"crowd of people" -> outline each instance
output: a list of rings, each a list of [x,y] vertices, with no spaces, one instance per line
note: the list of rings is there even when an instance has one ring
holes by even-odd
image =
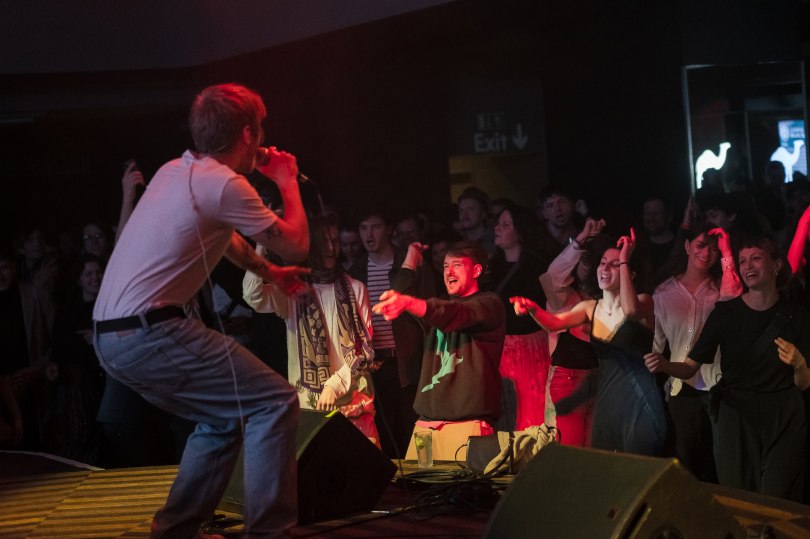
[[[700,479],[799,501],[805,498],[806,390],[810,384],[810,325],[805,256],[810,220],[810,181],[796,174],[789,183],[779,163],[768,163],[763,186],[740,180],[725,187],[709,170],[703,187],[689,200],[681,222],[674,220],[673,201],[652,193],[638,210],[644,227],[622,231],[589,212],[587,204],[559,184],[543,188],[533,210],[526,201],[494,200],[473,186],[460,195],[454,215],[435,215],[420,208],[372,206],[352,215],[337,208],[314,208],[305,218],[296,186],[282,185],[282,203],[263,207],[262,185],[231,182],[216,203],[208,187],[192,186],[192,170],[202,177],[251,172],[243,160],[200,158],[190,153],[162,168],[136,207],[138,187],[146,182],[133,162],[122,178],[123,204],[117,227],[88,218],[77,243],[69,230],[53,236],[38,223],[20,229],[13,244],[0,246],[0,447],[46,452],[104,468],[178,463],[193,433],[234,432],[233,421],[201,427],[209,412],[192,397],[180,404],[164,396],[193,385],[194,347],[218,347],[209,334],[197,336],[179,320],[193,318],[242,345],[289,382],[284,390],[275,378],[256,377],[239,406],[251,423],[266,420],[254,399],[297,397],[298,408],[340,412],[392,459],[410,454],[414,429],[434,429],[437,458],[453,459],[457,448],[446,440],[544,424],[557,429],[560,443],[651,456],[675,456]],[[138,277],[174,263],[193,274],[179,293],[156,295],[157,283]],[[225,232],[179,225],[196,215],[221,219],[239,229],[225,252],[206,236]],[[202,252],[202,259],[160,260],[150,250],[153,242],[172,243],[174,233]],[[121,320],[141,311],[161,314],[143,322],[148,335],[133,345]],[[217,140],[194,139],[202,155],[218,155]],[[167,203],[168,191],[189,203],[185,216]],[[253,156],[256,125],[247,126],[244,154]],[[190,355],[169,354],[167,344],[187,341]],[[162,389],[143,384],[144,370],[161,379]],[[150,213],[165,224],[144,234]],[[292,290],[297,275],[306,282],[306,292]],[[307,267],[280,278],[279,267]],[[234,343],[228,353],[238,357],[243,349]],[[267,175],[280,172],[265,164]]]

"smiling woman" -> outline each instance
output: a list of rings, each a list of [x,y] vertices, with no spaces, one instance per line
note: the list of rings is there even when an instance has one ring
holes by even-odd
[[[573,328],[591,322],[590,342],[599,360],[600,378],[591,431],[591,446],[598,449],[654,456],[661,456],[667,427],[662,398],[654,377],[645,367],[643,355],[651,350],[653,341],[654,305],[652,297],[646,294],[637,294],[634,284],[635,273],[630,268],[630,260],[635,247],[635,234],[631,228],[630,235],[620,238],[615,247],[603,248],[594,258],[599,261],[598,267],[592,269],[591,282],[598,282],[598,290],[593,291],[592,296],[599,299],[582,301],[569,311],[555,315],[549,313],[527,298],[516,297],[511,300],[518,315],[529,314],[544,328],[550,331]]]
[[[765,238],[750,238],[741,242],[738,258],[740,273],[747,290],[742,296],[731,300],[718,302],[708,318],[698,341],[683,363],[671,363],[661,359],[648,359],[648,366],[652,372],[662,371],[682,379],[692,378],[701,365],[713,363],[719,346],[723,376],[713,389],[714,453],[720,484],[750,490],[797,501],[801,501],[806,428],[804,403],[800,391],[810,386],[810,370],[805,359],[810,353],[810,317],[806,310],[780,297],[777,286],[789,279],[790,269],[776,244]]]
[[[684,362],[701,333],[706,320],[715,307],[716,302],[739,296],[743,290],[736,272],[727,234],[721,229],[714,229],[707,223],[690,228],[684,245],[676,245],[671,260],[662,270],[666,278],[654,292],[656,325],[653,352],[646,357],[659,357],[668,344],[671,352],[670,361]],[[675,432],[676,455],[687,468],[702,481],[717,481],[712,446],[712,433],[708,410],[709,390],[713,387],[720,372],[720,355],[718,351],[712,363],[703,365],[693,377],[685,380],[673,379],[668,404]]]

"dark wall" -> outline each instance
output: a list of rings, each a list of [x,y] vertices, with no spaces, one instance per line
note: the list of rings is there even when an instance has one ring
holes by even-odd
[[[544,90],[546,98],[549,168],[551,180],[574,184],[597,213],[604,211],[609,219],[627,211],[640,214],[640,200],[647,191],[658,190],[675,201],[685,198],[689,190],[687,147],[680,75],[680,54],[677,4],[655,1],[613,16],[571,19],[568,24],[551,26],[538,34],[541,48],[554,52],[544,56]]]
[[[734,61],[764,60],[760,39],[748,40],[760,24],[775,56],[796,48],[795,34],[772,31],[773,19],[761,16],[765,2],[741,2],[733,18],[716,9],[709,24],[723,42],[686,36],[683,25],[694,11],[692,2],[589,1],[562,5],[525,0],[484,1],[466,0],[343,30],[195,68],[183,69],[60,75],[0,76],[0,114],[7,118],[17,115],[22,123],[0,123],[2,214],[6,226],[31,216],[63,226],[100,212],[114,222],[120,205],[121,162],[134,156],[147,176],[191,145],[185,117],[194,93],[209,84],[235,80],[258,89],[268,105],[267,142],[297,155],[301,170],[319,183],[328,201],[345,208],[383,197],[404,204],[427,204],[439,209],[448,203],[448,90],[457,76],[468,76],[480,50],[493,50],[481,64],[481,77],[496,80],[530,64],[541,81],[545,111],[549,177],[578,189],[594,209],[614,215],[639,212],[642,193],[654,188],[683,204],[689,191],[689,169],[681,81],[685,50],[690,58],[710,56],[714,47],[735,51]],[[454,63],[467,48],[470,52],[461,71]],[[746,35],[733,31],[744,19]]]

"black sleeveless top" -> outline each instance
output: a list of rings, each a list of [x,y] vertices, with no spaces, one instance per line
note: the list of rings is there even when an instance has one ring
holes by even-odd
[[[580,369],[585,370],[597,368],[599,365],[596,353],[590,343],[582,340],[573,335],[568,331],[557,333],[557,344],[555,349],[551,356],[552,360],[551,365],[568,369]]]

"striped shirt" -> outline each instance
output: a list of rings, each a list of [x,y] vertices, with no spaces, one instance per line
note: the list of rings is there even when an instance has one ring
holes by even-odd
[[[380,296],[391,288],[389,277],[389,273],[392,268],[393,260],[384,265],[379,266],[375,264],[369,259],[368,264],[368,281],[367,286],[369,297],[372,307],[380,302]],[[386,321],[382,315],[372,313],[373,340],[372,345],[374,349],[395,348],[395,343],[391,321]]]

